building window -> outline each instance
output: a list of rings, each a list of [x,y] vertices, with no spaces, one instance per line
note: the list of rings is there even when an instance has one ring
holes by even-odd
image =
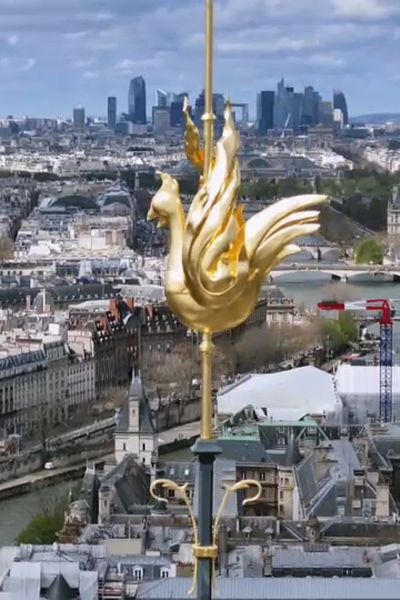
[[[145,443],[142,443],[142,451],[146,451],[146,448]]]
[[[123,443],[123,451],[126,451],[126,443]]]
[[[161,572],[161,578],[169,578],[169,570],[165,569],[162,569]]]
[[[134,571],[134,578],[137,580],[142,580],[143,578],[143,570],[140,568],[135,568]]]
[[[260,472],[259,476],[259,480],[261,481],[265,481],[266,477],[265,472]]]
[[[280,491],[280,500],[283,500],[284,496],[284,492],[282,491]]]

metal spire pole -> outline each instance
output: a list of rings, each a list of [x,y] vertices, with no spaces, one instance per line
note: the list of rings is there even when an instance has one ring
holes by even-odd
[[[211,287],[205,294],[202,302],[195,298],[199,289],[199,280],[191,275],[203,265],[202,247],[190,252],[186,251],[190,241],[198,236],[198,232],[192,231],[193,227],[187,227],[188,219],[203,218],[203,211],[198,202],[193,202],[190,210],[195,213],[185,219],[182,212],[182,229],[174,232],[176,240],[172,243],[172,229],[170,239],[170,262],[172,254],[185,270],[187,266],[189,275],[182,280],[182,289],[188,290],[182,303],[182,293],[166,283],[165,287],[182,321],[202,334],[200,349],[202,356],[202,388],[200,437],[191,450],[198,459],[197,504],[194,511],[185,485],[180,486],[175,482],[166,479],[156,480],[151,484],[150,493],[156,501],[166,502],[165,498],[156,494],[156,487],[160,485],[163,490],[173,490],[183,501],[189,513],[194,534],[193,550],[195,561],[194,582],[198,600],[212,600],[214,570],[218,556],[217,538],[219,525],[230,494],[253,487],[257,487],[257,495],[245,498],[244,504],[257,501],[262,491],[260,483],[253,480],[242,480],[232,485],[224,485],[223,498],[214,520],[214,465],[216,458],[221,452],[214,434],[213,423],[212,371],[214,347],[212,337],[214,333],[231,329],[229,313],[232,304],[241,323],[248,317],[248,305],[252,306],[259,283],[257,279],[253,281],[236,281],[237,297],[233,298],[228,294],[226,310],[224,304]],[[232,195],[232,206],[236,206],[236,196],[239,190],[240,180],[237,161],[238,139],[234,128],[230,104],[226,106],[224,135],[232,140],[226,151],[231,159],[221,166],[214,161],[214,123],[215,119],[213,107],[214,43],[214,0],[205,0],[205,112],[202,118],[204,126],[204,157],[199,131],[191,120],[187,99],[184,105],[186,117],[186,132],[185,145],[186,155],[202,174],[200,185],[203,193],[210,198],[210,182],[214,177],[214,169],[222,169],[217,178],[221,178],[222,189],[228,188]],[[169,188],[168,195],[173,199],[175,208],[181,206],[177,182],[172,178],[164,175],[163,194]],[[158,198],[156,194],[149,211],[149,218],[162,218],[158,211]],[[236,248],[244,247],[242,233],[230,242]],[[226,218],[222,215],[219,223],[215,223],[216,235],[220,226],[226,232]],[[232,274],[237,268],[239,258],[231,260]],[[235,208],[237,218],[242,219],[239,210]],[[222,251],[218,245],[216,256]],[[243,301],[242,297],[249,298],[249,302]],[[209,227],[209,215],[205,221]]]
[[[204,139],[205,143],[204,162],[204,177],[207,178],[212,164],[213,147],[214,137],[214,121],[215,117],[213,111],[213,85],[214,63],[214,0],[206,0],[206,37],[205,60],[205,113],[202,118],[204,125]]]
[[[197,600],[211,600],[213,583],[213,566],[218,552],[217,548],[213,543],[213,526],[214,466],[215,458],[221,452],[214,439],[212,424],[213,409],[212,404],[212,360],[214,348],[211,332],[204,331],[200,348],[202,355],[202,411],[201,436],[194,446],[193,451],[198,458],[199,464],[198,497],[198,546],[195,550],[195,555],[198,561],[197,580]],[[204,163],[203,176],[206,181],[212,167],[214,144],[213,80],[214,62],[214,0],[205,0],[206,18],[205,78],[205,113],[202,118],[204,125]]]

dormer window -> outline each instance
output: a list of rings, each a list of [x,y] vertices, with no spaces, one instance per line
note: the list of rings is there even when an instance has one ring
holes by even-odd
[[[169,570],[165,568],[162,568],[161,571],[161,577],[162,579],[169,578]]]

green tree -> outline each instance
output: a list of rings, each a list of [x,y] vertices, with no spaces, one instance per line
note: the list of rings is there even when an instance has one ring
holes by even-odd
[[[339,353],[345,349],[347,345],[347,341],[346,336],[342,330],[340,324],[338,320],[325,319],[322,323],[321,332],[322,344],[326,349],[331,351],[335,354]]]
[[[356,322],[354,316],[348,311],[340,313],[339,318],[339,325],[342,332],[346,339],[346,342],[357,342],[359,335],[359,330]]]
[[[313,189],[312,183],[308,181],[293,177],[288,178],[276,181],[272,181],[260,179],[253,182],[242,182],[240,195],[248,197],[252,200],[265,200],[263,199],[272,200],[278,197],[287,197],[300,194],[312,193]]]
[[[335,180],[323,180],[319,179],[319,181],[316,181],[316,192],[326,194],[331,197],[336,198],[340,197],[342,193],[341,187],[340,183]]]
[[[364,238],[357,246],[355,255],[357,264],[382,264],[384,256],[384,250],[382,246],[376,239],[372,238]]]
[[[43,510],[40,514],[34,517],[18,536],[16,540],[17,544],[36,544],[40,545],[51,544],[57,541],[57,534],[63,526],[64,518],[64,503],[58,503],[54,507]]]
[[[322,319],[320,326],[320,340],[324,348],[333,352],[333,354],[338,354],[344,351],[348,347],[351,342],[356,342],[358,339],[358,327],[353,315],[349,312],[342,312],[337,320],[331,319]]]

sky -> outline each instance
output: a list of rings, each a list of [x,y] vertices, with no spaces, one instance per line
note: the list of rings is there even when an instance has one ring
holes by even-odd
[[[156,88],[177,92],[188,91],[193,101],[203,86],[204,0],[0,0],[0,115],[71,117],[73,106],[85,106],[88,115],[106,115],[106,96],[117,95],[119,111],[127,111],[128,80],[141,74],[146,78],[149,108],[154,103]],[[284,76],[287,83],[301,90],[306,84],[314,85],[327,100],[331,98],[333,88],[340,88],[346,93],[351,115],[373,112],[400,112],[400,0],[216,0],[216,57],[215,90],[224,93],[235,102],[249,102],[251,116],[255,113],[256,93],[262,89],[275,89],[277,80]]]

